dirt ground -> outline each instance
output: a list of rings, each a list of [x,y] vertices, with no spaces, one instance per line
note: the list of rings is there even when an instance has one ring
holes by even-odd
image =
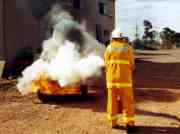
[[[111,129],[108,125],[106,115],[106,97],[105,78],[102,76],[101,78],[89,80],[88,85],[89,96],[83,100],[77,96],[71,97],[73,98],[64,97],[54,101],[43,103],[34,94],[26,96],[22,96],[13,85],[14,82],[1,79],[0,84],[0,134],[126,134],[126,132],[121,121],[119,123],[123,126],[119,129]],[[136,113],[137,113],[136,120],[136,125],[139,126],[139,130],[136,134],[180,134],[180,50],[161,51],[137,51],[136,62],[135,79],[134,83],[135,87]]]

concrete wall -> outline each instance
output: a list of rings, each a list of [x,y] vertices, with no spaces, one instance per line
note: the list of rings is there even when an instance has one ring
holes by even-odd
[[[5,53],[7,66],[6,67],[6,71],[9,70],[9,69],[13,62],[15,57],[19,53],[22,48],[30,46],[31,47],[35,49],[39,47],[40,46],[39,35],[39,25],[37,21],[31,16],[30,11],[27,10],[27,3],[26,5],[27,0],[5,0],[4,9],[5,20],[3,20],[4,22],[4,28],[5,30],[3,34],[4,38],[5,47],[4,52]]]
[[[4,58],[4,44],[3,37],[4,39],[3,34],[3,0],[0,0],[0,59]]]

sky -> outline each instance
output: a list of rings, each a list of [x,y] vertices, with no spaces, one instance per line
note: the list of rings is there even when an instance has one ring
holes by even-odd
[[[116,24],[116,28],[122,29],[120,30],[131,38],[131,39],[134,38],[135,33],[136,29],[136,25],[137,25],[139,33],[139,34],[143,32],[143,20],[147,20],[151,21],[152,25],[153,25],[155,30],[160,31],[163,27],[167,27],[167,26],[174,30],[178,32],[180,32],[180,0],[117,0],[116,3]]]

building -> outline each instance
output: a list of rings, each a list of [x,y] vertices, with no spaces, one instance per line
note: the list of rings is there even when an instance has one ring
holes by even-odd
[[[65,5],[62,7],[68,7],[65,9],[69,9],[69,10],[74,17],[75,15],[75,19],[81,22],[81,21],[85,21],[87,29],[90,33],[102,43],[107,43],[105,42],[109,41],[110,32],[114,29],[115,17],[115,1],[113,0],[65,0],[57,0],[57,2],[59,2],[63,5]]]
[[[114,28],[115,16],[115,1],[113,0],[93,0],[95,2],[92,2],[92,0],[55,0],[54,3],[61,5],[63,8],[65,10],[70,13],[74,18],[76,20],[80,22],[80,23],[84,22],[86,25],[88,32],[90,32],[94,37],[98,39],[98,41],[105,44],[106,43],[109,41],[109,37],[110,33]],[[45,19],[45,25],[47,26],[46,21]]]
[[[0,59],[5,59],[7,64],[6,65],[6,71],[9,75],[10,70],[15,67],[13,62],[16,62],[16,58],[22,51],[26,51],[31,49],[34,50],[41,48],[41,42],[42,40],[40,36],[42,31],[40,26],[42,19],[46,15],[50,8],[53,4],[58,3],[66,10],[71,13],[75,20],[82,22],[82,21],[86,23],[87,29],[95,38],[102,43],[107,43],[109,40],[110,33],[114,27],[115,17],[114,18],[115,12],[115,0],[0,0]],[[17,64],[19,63],[14,63]]]
[[[28,10],[26,2],[22,0],[0,0],[0,57],[1,59],[5,59],[6,63],[5,73],[8,74],[12,74],[12,71],[15,67],[15,62],[14,64],[16,57],[21,53],[21,49],[23,51],[29,49],[30,47],[34,49],[38,48],[40,43],[39,36],[39,25],[38,23]]]

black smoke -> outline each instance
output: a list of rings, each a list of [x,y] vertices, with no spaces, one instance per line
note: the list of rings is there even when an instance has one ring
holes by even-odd
[[[31,0],[27,3],[29,4],[29,9],[34,17],[39,20],[48,13],[48,11],[52,8],[50,7],[54,4],[54,0]]]
[[[76,44],[79,51],[80,52],[82,52],[84,45],[84,37],[82,31],[78,28],[74,28],[70,29],[70,30],[66,35],[66,39],[70,41],[75,42],[75,44]]]

